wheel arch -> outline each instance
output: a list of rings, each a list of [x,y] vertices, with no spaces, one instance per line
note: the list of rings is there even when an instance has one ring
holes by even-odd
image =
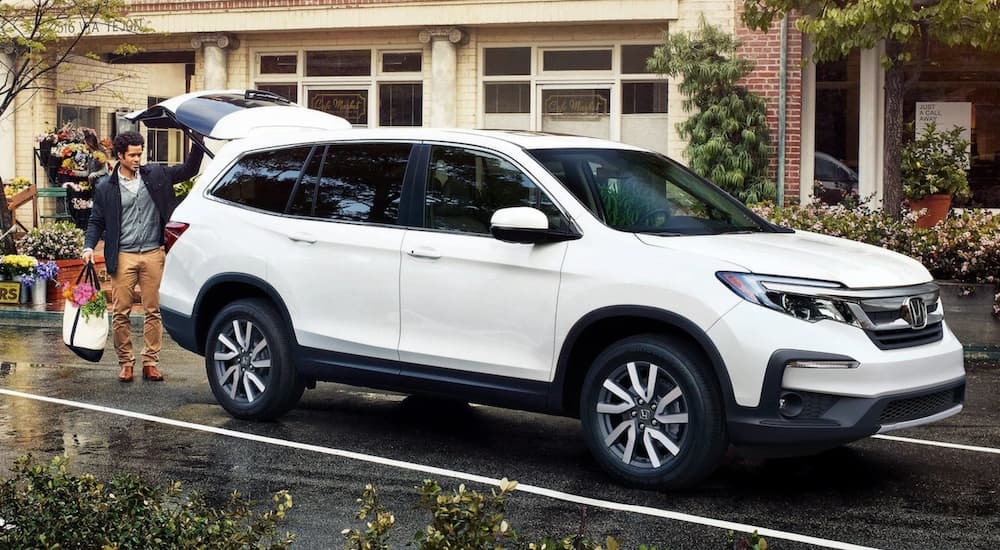
[[[283,323],[288,327],[293,346],[297,346],[291,317],[284,302],[277,291],[267,282],[257,276],[235,273],[223,273],[213,277],[204,284],[196,299],[194,310],[195,337],[198,350],[205,350],[207,334],[217,314],[227,305],[237,300],[249,298],[258,298],[266,300],[274,307],[281,317]]]
[[[559,354],[550,402],[550,408],[568,416],[578,416],[581,389],[589,367],[600,352],[612,343],[634,335],[650,333],[666,336],[683,342],[707,364],[711,365],[712,372],[722,392],[726,410],[735,404],[735,397],[730,376],[720,353],[707,334],[691,320],[672,312],[652,307],[623,305],[606,307],[591,312],[579,320],[568,332]]]

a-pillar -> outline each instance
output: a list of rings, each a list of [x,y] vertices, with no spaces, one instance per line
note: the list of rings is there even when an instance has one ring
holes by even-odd
[[[192,47],[196,49],[202,48],[204,73],[203,86],[204,90],[226,89],[228,80],[227,49],[235,49],[238,45],[238,41],[230,35],[218,33],[219,34],[204,34],[196,36],[191,40]]]
[[[443,27],[422,30],[418,35],[419,41],[424,44],[431,44],[430,116],[427,125],[433,127],[454,127],[457,121],[457,48],[466,36],[461,29],[454,27]]]
[[[10,105],[4,113],[0,115],[0,178],[5,182],[15,177],[15,143],[16,133],[14,111],[14,104]],[[12,67],[15,60],[12,54],[0,48],[0,76],[0,81],[13,83]]]

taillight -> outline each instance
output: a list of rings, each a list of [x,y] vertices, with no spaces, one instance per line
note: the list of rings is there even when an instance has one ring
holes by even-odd
[[[169,252],[171,248],[189,226],[189,224],[171,221],[166,224],[164,232],[165,240],[165,244],[164,246],[165,252]]]

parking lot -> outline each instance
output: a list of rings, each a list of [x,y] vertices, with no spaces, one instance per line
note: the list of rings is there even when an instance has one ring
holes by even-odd
[[[508,515],[514,528],[529,538],[577,533],[582,518],[591,537],[615,536],[628,549],[643,543],[674,549],[724,548],[727,530],[759,530],[772,548],[1000,548],[1000,360],[970,358],[966,411],[937,424],[872,438],[818,456],[775,460],[732,457],[703,486],[679,494],[629,489],[613,483],[589,457],[576,420],[372,392],[327,383],[307,392],[300,407],[273,424],[234,421],[216,405],[205,381],[201,359],[166,342],[162,360],[166,383],[119,384],[111,350],[99,364],[85,363],[63,348],[57,328],[0,327],[0,466],[6,473],[15,458],[28,452],[42,459],[64,453],[72,456],[74,469],[108,477],[117,472],[134,472],[155,483],[176,480],[221,499],[234,489],[260,502],[279,489],[289,489],[296,503],[283,527],[299,535],[295,548],[342,548],[341,529],[354,526],[355,501],[367,482],[380,488],[383,501],[397,516],[393,546],[401,549],[430,518],[415,508],[419,481],[431,477],[450,490],[462,483],[480,491],[504,476],[522,484],[509,502]]]

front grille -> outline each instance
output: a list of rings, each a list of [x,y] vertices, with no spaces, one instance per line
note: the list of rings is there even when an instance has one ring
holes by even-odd
[[[919,329],[906,328],[883,330],[869,330],[865,331],[876,346],[883,350],[898,349],[932,343],[943,339],[943,323],[938,322]]]
[[[879,420],[881,424],[893,424],[927,417],[950,409],[957,405],[962,403],[963,393],[962,388],[955,388],[917,397],[908,398],[891,401],[884,409]]]

